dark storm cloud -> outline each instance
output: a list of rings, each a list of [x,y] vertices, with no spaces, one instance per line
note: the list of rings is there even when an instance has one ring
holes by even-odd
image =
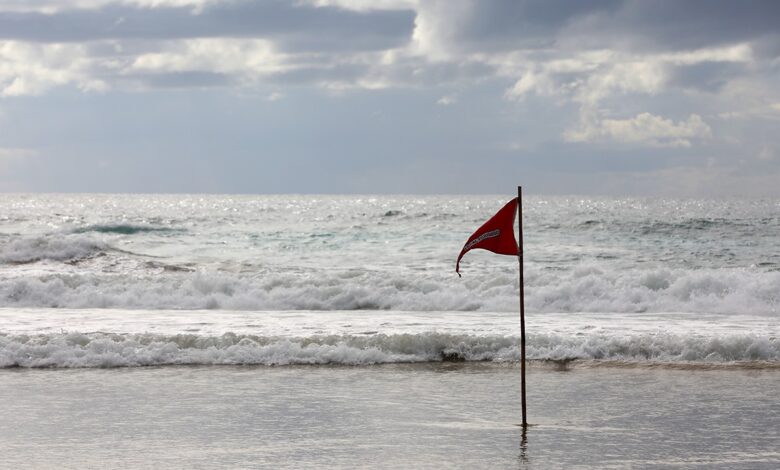
[[[652,2],[634,0],[628,2],[607,22],[609,29],[643,37],[646,43],[655,44],[672,50],[700,48],[745,41],[767,34],[776,33],[780,27],[780,2],[773,0],[749,0],[743,1],[721,0],[664,0]]]
[[[585,16],[617,9],[621,4],[621,0],[598,0],[587,2],[560,0],[482,0],[474,3],[475,8],[470,11],[468,16],[454,34],[470,49],[487,49],[508,50],[522,48],[543,48],[555,45],[555,34],[576,19]]]
[[[6,39],[39,42],[78,42],[111,39],[134,39],[155,40],[218,37],[258,37],[274,39],[283,49],[328,50],[345,50],[350,51],[384,49],[398,46],[408,41],[413,29],[414,13],[406,11],[385,11],[355,12],[337,8],[296,5],[289,2],[275,1],[251,2],[243,1],[216,5],[194,14],[190,8],[175,7],[165,8],[136,8],[120,5],[112,5],[97,9],[64,10],[56,14],[4,12],[0,14],[0,39]]]
[[[753,0],[738,2],[727,0],[690,0],[686,1],[668,0],[653,1],[629,0],[622,3],[619,7],[584,16],[571,22],[565,33],[567,47],[604,48],[650,52],[687,50],[714,47],[759,39],[777,32],[780,21],[780,2],[769,0]]]
[[[631,0],[568,1],[563,0],[481,0],[473,2],[466,17],[461,18],[449,31],[455,49],[489,51],[559,47],[575,49],[601,48],[658,51],[688,50],[746,41],[777,33],[780,28],[780,2],[773,0],[751,0],[745,1],[721,0],[661,0],[657,1]]]
[[[778,33],[771,34],[758,38],[754,43],[754,51],[757,57],[770,60],[780,58],[780,27]]]

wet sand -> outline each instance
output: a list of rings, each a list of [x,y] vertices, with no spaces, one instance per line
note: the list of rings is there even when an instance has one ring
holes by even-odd
[[[238,367],[230,366],[52,370],[0,369],[0,399],[4,405],[0,442],[6,468],[464,468],[779,468],[780,456],[780,413],[776,397],[780,376],[779,369],[701,369],[596,367],[574,364],[561,371],[548,364],[529,368],[529,421],[532,425],[524,435],[520,426],[519,367],[481,363],[437,364],[354,367],[303,366],[287,367]]]

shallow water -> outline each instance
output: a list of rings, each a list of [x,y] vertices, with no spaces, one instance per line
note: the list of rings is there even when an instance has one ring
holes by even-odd
[[[0,442],[6,468],[367,468],[724,468],[775,469],[780,465],[780,410],[775,406],[780,370],[685,371],[642,367],[631,369],[576,366],[565,372],[537,366],[529,370],[529,429],[524,437],[519,424],[519,371],[516,366],[479,363],[455,364],[388,365],[367,367],[321,366],[262,367],[221,366],[38,370],[0,369],[0,400],[4,405]]]

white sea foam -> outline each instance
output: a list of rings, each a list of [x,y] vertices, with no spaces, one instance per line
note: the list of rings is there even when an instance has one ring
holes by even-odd
[[[13,264],[20,264],[31,263],[45,260],[60,261],[70,261],[88,258],[110,249],[106,243],[86,236],[58,234],[16,238],[0,246],[0,263]]]
[[[463,279],[454,275],[454,259],[470,233],[506,202],[504,197],[415,197],[285,196],[5,195],[0,202],[0,309],[11,309],[0,323],[9,364],[120,365],[171,363],[285,363],[364,363],[437,360],[451,350],[467,360],[513,360],[516,353],[517,263],[513,259],[474,249],[462,262]],[[530,354],[539,359],[578,357],[598,360],[677,361],[777,360],[777,327],[780,311],[780,205],[777,201],[705,201],[563,198],[530,198],[524,202],[526,309],[532,320]],[[188,347],[171,338],[188,333],[206,343],[229,333],[246,339],[245,343],[210,347]],[[61,330],[84,332],[86,344],[59,336]],[[211,317],[238,319],[225,324],[212,322]],[[691,324],[680,323],[679,315],[692,315]],[[399,350],[397,342],[407,342],[413,347]],[[375,343],[360,343],[364,337],[374,338]],[[665,312],[686,312],[669,318]],[[725,322],[732,329],[715,328]]]
[[[518,337],[458,335],[435,333],[388,335],[380,334],[359,336],[341,335],[298,338],[262,337],[229,333],[219,336],[91,333],[56,333],[33,336],[0,336],[0,367],[124,367],[158,365],[221,365],[225,364],[248,365],[333,364],[348,365],[442,361],[482,361],[513,362],[519,359]],[[687,362],[720,363],[736,361],[776,361],[780,359],[780,342],[776,339],[759,336],[738,334],[715,338],[669,335],[648,335],[616,336],[597,334],[580,337],[532,334],[528,341],[528,358],[532,360],[569,360],[578,359],[635,363],[676,363]]]
[[[0,278],[0,307],[53,307],[86,308],[271,310],[393,310],[416,311],[454,310],[469,311],[514,311],[517,307],[516,276],[500,273],[492,277],[474,276],[461,280],[443,273],[384,272],[380,271],[334,270],[322,273],[263,272],[259,273],[187,272],[102,275],[94,274],[54,274]],[[568,272],[550,272],[530,266],[526,278],[526,305],[530,312],[613,312],[622,313],[680,311],[688,312],[757,314],[777,316],[780,312],[780,272],[766,272],[755,269],[608,269],[592,266],[584,266]]]
[[[375,312],[370,311],[326,312],[307,311],[271,312],[148,311],[41,309],[26,310],[0,309],[0,367],[105,367],[180,364],[247,364],[270,365],[303,364],[336,364],[355,365],[452,360],[512,362],[519,360],[517,314],[481,312]],[[688,363],[719,364],[741,361],[780,361],[780,323],[769,317],[684,314],[584,314],[530,314],[527,319],[529,359],[564,361],[574,359],[644,364]]]

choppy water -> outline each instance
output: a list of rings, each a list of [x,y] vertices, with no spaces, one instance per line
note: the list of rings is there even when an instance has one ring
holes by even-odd
[[[463,279],[454,274],[455,258],[470,233],[504,204],[508,197],[172,196],[122,195],[1,195],[0,200],[0,401],[5,405],[0,427],[1,468],[218,468],[777,468],[780,463],[776,394],[780,372],[780,200],[719,201],[555,198],[525,199],[525,265],[529,369],[529,429],[525,436],[519,427],[517,260],[474,250],[462,262]]]
[[[512,258],[473,250],[462,262],[463,279],[454,274],[454,260],[469,234],[504,204],[510,197],[429,197],[134,195],[1,195],[0,208],[0,367],[92,367],[170,364],[357,364],[434,361],[450,358],[512,362],[517,359],[517,262]],[[601,361],[726,363],[737,361],[776,363],[780,358],[780,200],[684,200],[528,197],[524,202],[526,304],[529,315],[529,354],[536,359],[584,359]]]

